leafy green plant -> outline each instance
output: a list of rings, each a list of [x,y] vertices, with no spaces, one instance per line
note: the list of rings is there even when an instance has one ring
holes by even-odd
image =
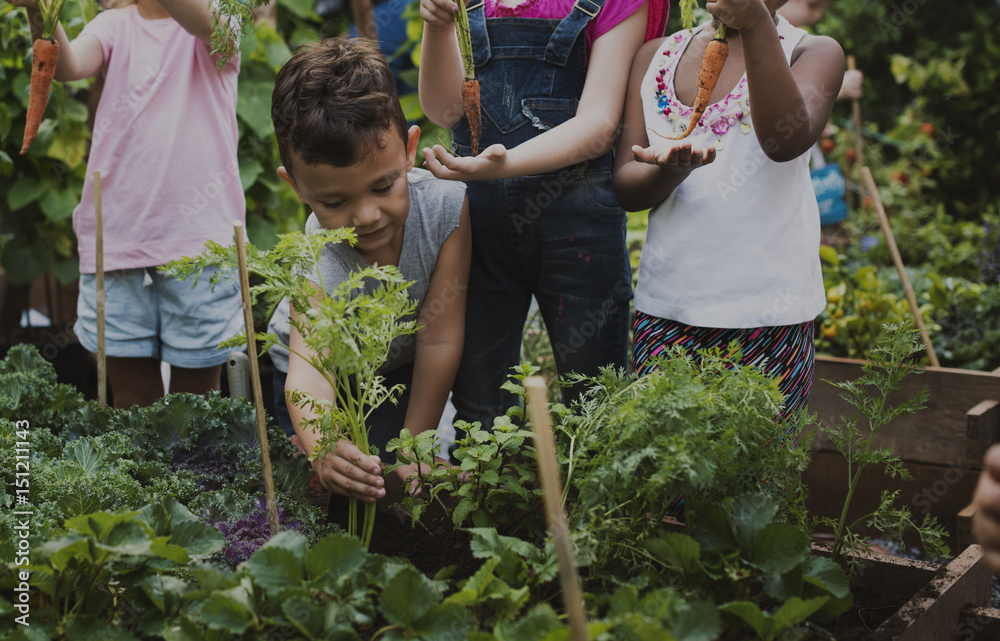
[[[847,515],[863,470],[872,465],[881,465],[891,477],[899,476],[904,480],[912,480],[912,476],[900,460],[890,449],[872,447],[876,434],[893,420],[913,413],[923,408],[927,398],[926,387],[916,396],[892,406],[889,401],[889,394],[901,388],[903,379],[911,373],[920,373],[923,369],[910,358],[924,349],[916,337],[918,331],[899,325],[886,325],[884,339],[871,352],[871,360],[863,365],[863,374],[858,380],[835,383],[826,381],[846,392],[840,396],[859,412],[844,420],[844,430],[828,427],[821,428],[846,460],[848,467],[848,492],[839,518],[821,517],[814,523],[832,527],[834,532],[832,555],[835,560],[843,560],[845,550],[869,551],[870,545],[866,538],[855,532],[855,528],[862,522],[901,541],[903,531],[909,529],[916,531],[925,549],[938,556],[946,556],[949,550],[944,542],[946,533],[933,516],[925,515],[921,523],[915,522],[908,508],[895,506],[898,492],[884,492],[876,510],[849,523]],[[845,557],[852,568],[858,561],[853,557]],[[868,424],[859,428],[863,419]]]
[[[419,491],[403,498],[402,505],[411,515],[416,524],[431,501],[440,506],[457,528],[470,523],[479,528],[496,528],[507,534],[517,534],[531,541],[545,525],[541,521],[541,491],[537,484],[537,472],[534,462],[534,448],[528,444],[532,432],[522,427],[523,419],[524,378],[536,374],[538,369],[526,364],[514,368],[512,378],[502,388],[521,397],[522,403],[509,409],[506,415],[495,419],[490,430],[485,429],[478,423],[457,422],[454,457],[459,461],[458,469],[434,463],[438,453],[434,434],[429,431],[414,437],[406,430],[401,430],[399,438],[391,440],[386,449],[396,451],[401,465],[418,461],[427,472],[418,472],[416,478]]]
[[[57,638],[79,638],[87,634],[107,634],[118,625],[124,615],[129,593],[141,591],[152,597],[162,595],[164,587],[181,582],[169,574],[196,559],[204,558],[221,549],[223,536],[216,529],[204,523],[172,498],[165,498],[144,507],[141,511],[114,513],[100,511],[68,519],[65,524],[66,534],[50,540],[33,550],[31,563],[26,567],[32,577],[31,587],[44,595],[39,612],[42,630]],[[13,548],[9,547],[3,553],[3,562],[14,568]],[[12,574],[2,587],[9,589],[15,585]],[[0,597],[0,606],[11,604]],[[4,617],[4,624],[11,625],[10,617]],[[31,623],[38,626],[39,620],[33,617]]]
[[[823,247],[820,252],[823,259],[827,306],[817,319],[816,349],[838,356],[866,359],[882,337],[884,325],[906,323],[912,316],[895,268],[869,264],[868,256],[858,256],[853,252],[839,254],[830,247]],[[997,284],[944,275],[924,266],[906,269],[925,322],[936,350],[943,366],[989,371],[1000,365],[1000,288]]]
[[[87,401],[74,389],[56,383],[54,369],[31,345],[17,345],[0,364],[0,469],[4,484],[0,491],[0,505],[10,508],[16,499],[14,488],[18,437],[15,417],[31,416],[27,429],[31,476],[30,495],[33,526],[40,536],[59,531],[65,520],[96,511],[134,510],[169,494],[209,522],[237,529],[241,519],[254,517],[263,489],[259,445],[253,407],[243,399],[224,398],[213,392],[207,397],[187,394],[169,395],[148,408],[112,409]],[[270,424],[269,445],[280,509],[288,522],[297,522],[313,541],[331,530],[322,511],[309,502],[308,485],[313,470],[279,428]],[[8,510],[0,514],[0,538],[13,540],[17,518]],[[262,543],[249,533],[229,536],[233,545],[250,553]]]
[[[991,184],[983,180],[979,168],[997,163],[995,145],[983,145],[984,140],[996,140],[1000,127],[996,118],[1000,110],[993,97],[998,76],[1000,54],[990,36],[989,27],[1000,18],[1000,6],[993,4],[978,6],[976,11],[943,14],[926,3],[874,3],[867,0],[837,0],[815,30],[840,42],[847,53],[855,54],[865,77],[862,111],[868,126],[875,132],[889,133],[894,140],[907,142],[910,133],[926,122],[927,140],[941,155],[927,175],[911,174],[907,177],[924,186],[922,198],[925,203],[944,203],[948,214],[962,220],[976,221],[984,209],[996,201]],[[849,117],[851,105],[843,102],[835,109],[835,115]],[[909,109],[915,109],[911,125],[904,120]],[[897,123],[908,127],[894,135]],[[901,52],[911,52],[906,59],[895,57]],[[892,159],[896,151],[890,150],[888,157]],[[888,184],[876,176],[879,185]]]
[[[324,248],[328,243],[357,242],[353,230],[345,228],[307,235],[299,233],[283,235],[271,251],[247,245],[247,269],[263,280],[251,288],[252,298],[270,303],[288,297],[292,308],[300,311],[291,324],[302,337],[310,353],[295,353],[322,375],[334,393],[334,399],[322,399],[301,390],[293,390],[288,399],[295,404],[312,411],[316,418],[306,421],[306,426],[317,430],[321,437],[313,456],[322,456],[333,450],[340,438],[348,439],[366,454],[370,453],[366,420],[371,411],[387,401],[394,401],[402,391],[402,385],[386,387],[378,370],[387,362],[393,342],[398,338],[415,333],[419,327],[415,319],[416,302],[409,299],[406,289],[412,283],[405,281],[396,266],[370,266],[351,272],[345,280],[327,291],[318,272],[313,272]],[[232,277],[237,264],[236,249],[209,242],[207,251],[199,257],[181,259],[167,266],[167,272],[182,279],[199,273],[210,264],[221,268],[212,276],[213,282]],[[359,533],[366,547],[370,541],[374,525],[375,505],[365,503],[364,523],[359,527],[356,499],[351,499],[348,526],[349,533]],[[265,349],[277,343],[278,337],[272,334],[257,334]],[[247,337],[243,334],[223,343],[223,347],[245,344]]]
[[[823,247],[820,252],[823,262],[827,304],[825,310],[817,319],[816,346],[821,351],[865,360],[883,335],[883,328],[886,324],[906,322],[912,315],[901,286],[894,287],[888,280],[890,273],[894,275],[894,270],[878,268],[865,262],[850,261],[829,247]],[[921,311],[927,325],[933,326],[930,305],[925,303]]]
[[[812,555],[808,534],[796,526],[776,522],[778,503],[768,495],[757,493],[731,497],[700,510],[692,519],[691,534],[664,532],[646,542],[645,548],[652,560],[659,564],[658,577],[686,595],[721,604],[718,609],[733,616],[725,617],[723,624],[734,631],[748,626],[762,639],[772,640],[798,627],[812,617],[825,622],[846,611],[853,601],[844,571],[830,559]]]

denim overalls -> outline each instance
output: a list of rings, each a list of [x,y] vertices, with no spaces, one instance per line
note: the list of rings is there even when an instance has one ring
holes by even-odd
[[[481,421],[487,427],[517,401],[514,395],[499,389],[520,359],[521,337],[533,294],[538,303],[552,344],[558,372],[596,375],[600,366],[626,367],[631,273],[625,242],[625,215],[613,193],[611,181],[612,153],[546,174],[468,183],[473,242],[463,356],[452,392],[458,420]],[[603,5],[605,0],[579,0],[563,20],[528,18],[486,18],[482,1],[468,9],[477,78],[480,82],[483,130],[479,150],[499,142],[510,149],[574,117],[586,78],[584,28]],[[469,124],[464,117],[453,129],[453,151],[462,156],[471,156]],[[582,390],[568,390],[567,401]]]

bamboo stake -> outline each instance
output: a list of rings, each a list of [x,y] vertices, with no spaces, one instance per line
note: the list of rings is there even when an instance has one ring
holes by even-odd
[[[101,175],[100,171],[93,171],[93,183],[96,225],[96,271],[97,343],[97,371],[98,401],[101,406],[106,406],[107,402],[105,325],[105,293],[103,247],[103,223],[102,216]]]
[[[257,357],[245,244],[243,230],[243,222],[234,221],[234,229],[237,247],[238,265],[247,344],[247,355],[250,362],[251,378],[255,407],[255,411],[261,450],[261,455],[265,487],[266,503],[271,536],[276,535],[280,529],[277,516],[276,502],[272,468],[270,459],[262,392]]]
[[[553,538],[559,567],[560,580],[569,621],[572,641],[585,641],[589,639],[582,592],[561,501],[562,492],[558,462],[556,456],[552,428],[548,411],[548,398],[544,378],[533,375],[524,381],[534,429],[534,437],[548,525]]]
[[[861,172],[864,189],[871,197],[876,210],[881,228],[884,234],[897,271],[901,281],[916,324],[918,328],[930,362],[932,366],[939,367],[940,364],[919,310],[914,291],[907,275],[886,213],[869,167],[862,167]]]
[[[853,98],[852,103],[855,134],[855,148],[857,157],[856,160],[858,167],[864,167],[862,124],[861,107],[859,98]],[[849,71],[856,71],[856,60],[854,55],[847,56],[847,65]]]

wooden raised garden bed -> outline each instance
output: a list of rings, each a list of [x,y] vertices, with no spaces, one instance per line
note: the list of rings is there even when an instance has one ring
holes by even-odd
[[[875,509],[883,490],[900,490],[900,504],[909,506],[916,517],[931,513],[952,535],[952,548],[960,550],[972,543],[968,510],[960,520],[959,515],[969,505],[982,465],[982,457],[989,446],[1000,441],[1000,374],[929,366],[924,374],[906,377],[898,397],[891,395],[889,400],[913,397],[926,385],[930,394],[926,409],[896,420],[878,433],[873,446],[891,448],[904,462],[914,477],[910,483],[889,477],[880,469],[865,470],[848,517],[852,520]],[[846,494],[846,463],[824,435],[816,434],[811,465],[802,477],[810,492],[808,507],[813,514],[838,516]],[[818,356],[809,404],[810,410],[818,413],[820,422],[833,426],[843,425],[840,417],[853,415],[854,409],[839,397],[840,391],[822,380],[841,381],[858,379],[863,361]]]
[[[982,465],[982,456],[991,445],[1000,441],[1000,374],[929,366],[923,375],[908,377],[892,402],[915,396],[926,384],[930,397],[924,410],[891,423],[877,434],[873,446],[891,448],[904,462],[914,478],[908,482],[886,476],[880,468],[864,471],[847,518],[849,522],[875,509],[883,491],[899,491],[899,503],[909,507],[917,520],[930,513],[952,534],[950,543],[957,557],[944,567],[876,554],[866,561],[866,571],[859,577],[858,585],[874,594],[894,595],[903,604],[895,614],[872,631],[870,638],[880,641],[936,641],[1000,639],[1000,610],[989,609],[991,574],[982,559],[982,549],[972,543],[970,502]],[[838,516],[847,492],[847,463],[823,434],[816,434],[811,464],[802,478],[809,489],[807,506],[811,514]],[[818,356],[809,407],[825,425],[843,425],[841,417],[854,415],[854,409],[839,397],[840,390],[822,381],[856,380],[861,374],[862,361]]]

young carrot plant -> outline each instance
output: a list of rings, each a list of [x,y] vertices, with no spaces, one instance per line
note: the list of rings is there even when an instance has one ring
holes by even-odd
[[[834,533],[832,555],[835,560],[847,558],[853,569],[858,562],[854,557],[844,557],[844,550],[868,551],[871,547],[866,538],[855,531],[861,522],[901,541],[903,531],[911,529],[917,532],[925,549],[938,556],[947,556],[946,533],[934,517],[928,515],[918,524],[907,507],[896,507],[898,492],[884,492],[877,509],[849,523],[847,515],[863,470],[872,465],[883,465],[886,473],[909,482],[912,476],[899,458],[890,449],[873,447],[876,434],[895,419],[912,414],[924,408],[928,395],[926,387],[915,397],[891,406],[888,400],[889,394],[901,388],[903,379],[910,374],[920,374],[924,369],[910,357],[923,350],[916,330],[895,324],[886,324],[881,342],[870,353],[870,359],[863,367],[863,375],[857,380],[837,383],[826,381],[846,392],[840,396],[859,412],[844,420],[844,429],[821,427],[846,460],[848,467],[848,490],[840,517],[836,519],[825,517],[817,519],[813,525],[832,526]],[[863,420],[867,422],[866,428],[859,427]]]
[[[339,439],[348,439],[366,454],[373,453],[368,442],[367,416],[385,401],[394,402],[403,389],[402,385],[387,387],[378,369],[387,362],[392,344],[397,338],[417,332],[418,325],[415,319],[416,302],[409,299],[406,289],[410,285],[394,266],[372,266],[352,272],[347,279],[328,292],[319,274],[310,275],[325,245],[332,242],[357,242],[352,229],[338,229],[307,235],[296,233],[281,236],[273,249],[268,251],[247,245],[247,267],[262,280],[251,288],[252,299],[264,301],[270,309],[282,298],[287,297],[298,314],[292,325],[301,335],[310,353],[296,353],[326,379],[336,396],[333,401],[318,398],[302,390],[293,390],[289,399],[298,406],[312,410],[318,418],[304,422],[306,428],[313,428],[322,435],[311,457],[323,456],[334,448]],[[185,258],[170,264],[168,274],[183,278],[198,273],[209,265],[219,266],[212,282],[232,276],[236,266],[236,249],[209,242],[207,252],[195,258]],[[348,526],[349,534],[359,534],[366,547],[370,542],[374,524],[375,505],[365,504],[364,522],[358,527],[357,500],[352,498]],[[263,343],[263,351],[278,343],[277,335],[258,333],[256,339]],[[246,336],[242,334],[222,344],[228,347],[245,344]]]

